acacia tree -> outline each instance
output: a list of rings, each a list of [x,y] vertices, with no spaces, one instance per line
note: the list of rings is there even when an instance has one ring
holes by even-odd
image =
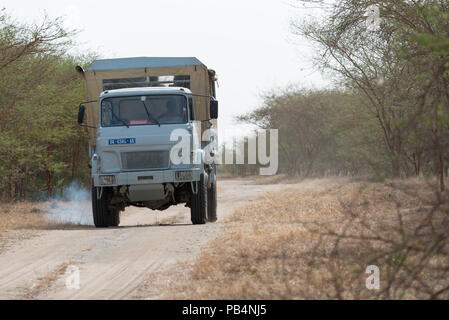
[[[27,56],[44,54],[59,55],[72,43],[71,37],[76,31],[65,29],[62,25],[62,18],[51,19],[46,15],[39,24],[28,24],[20,23],[11,19],[4,8],[0,10],[0,70],[4,69],[16,61],[20,60],[23,57]]]
[[[300,1],[304,3],[319,3],[327,11],[322,21],[301,21],[293,23],[294,32],[315,44],[318,50],[315,59],[316,65],[323,69],[332,71],[345,86],[364,95],[366,111],[377,118],[379,127],[383,134],[383,141],[390,155],[393,176],[399,176],[402,171],[408,172],[407,162],[412,162],[419,173],[422,162],[422,154],[431,147],[436,152],[439,165],[440,187],[444,189],[443,164],[447,133],[442,131],[440,113],[447,113],[447,78],[448,58],[447,43],[449,28],[447,16],[448,8],[448,1],[407,1],[393,0],[383,1],[343,0],[326,3],[322,1]],[[377,30],[367,30],[367,8],[373,5],[379,8],[381,23]],[[433,138],[431,146],[425,139],[430,129]],[[439,45],[429,46],[435,38],[439,40]],[[428,127],[430,116],[432,125]]]
[[[281,155],[280,163],[282,168],[289,174],[299,174],[304,177],[310,176],[316,164],[322,158],[328,158],[331,154],[328,149],[336,145],[336,136],[342,129],[337,121],[338,113],[342,114],[344,94],[338,92],[298,90],[293,88],[289,88],[277,93],[265,94],[263,106],[250,113],[239,117],[240,121],[251,123],[263,129],[275,128],[279,130],[279,151]],[[336,162],[331,162],[325,169],[333,169],[337,167]]]

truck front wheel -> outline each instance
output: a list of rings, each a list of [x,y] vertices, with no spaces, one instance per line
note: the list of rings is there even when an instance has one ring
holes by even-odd
[[[207,194],[207,186],[206,182],[204,178],[204,174],[201,174],[200,181],[196,183],[196,194],[192,193],[191,200],[191,220],[193,224],[202,224],[206,223],[207,217],[207,206],[208,208],[207,201],[208,199]]]
[[[109,217],[109,226],[116,227],[120,224],[120,212],[118,208],[114,208],[113,210],[110,210]]]
[[[119,222],[119,209],[110,209],[109,203],[111,198],[111,194],[112,190],[106,187],[100,188],[92,185],[92,205],[94,225],[98,228],[102,228],[112,226],[118,226]]]

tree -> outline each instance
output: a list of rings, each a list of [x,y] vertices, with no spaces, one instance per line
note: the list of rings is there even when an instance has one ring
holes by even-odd
[[[240,121],[249,122],[263,129],[275,128],[279,130],[279,147],[281,156],[280,165],[288,174],[299,174],[305,177],[310,176],[317,163],[324,162],[322,159],[333,155],[329,150],[333,149],[337,142],[336,138],[344,129],[339,120],[344,112],[344,101],[349,99],[348,95],[334,91],[318,91],[300,90],[292,88],[288,88],[278,93],[269,93],[264,96],[264,102],[261,107],[250,113],[239,117]],[[325,169],[336,169],[336,163],[333,162],[321,168]]]
[[[64,51],[72,42],[71,37],[75,32],[62,28],[62,18],[51,19],[45,16],[40,24],[24,24],[13,21],[4,8],[0,10],[0,70],[4,69],[16,61],[20,60],[23,57],[42,54],[49,55],[61,55]]]
[[[318,49],[315,59],[315,64],[324,70],[330,70],[344,86],[360,93],[365,97],[365,111],[377,118],[378,125],[383,134],[383,142],[390,155],[393,176],[398,177],[402,172],[409,173],[408,164],[412,161],[418,174],[421,169],[423,152],[431,148],[435,151],[440,179],[440,188],[444,190],[443,167],[444,155],[447,151],[447,130],[442,129],[441,117],[445,118],[448,112],[447,78],[448,58],[447,43],[449,28],[449,22],[447,18],[448,2],[432,0],[420,1],[390,0],[384,1],[341,0],[326,4],[326,14],[322,22],[302,21],[293,24],[295,33],[313,42]],[[373,5],[379,8],[382,21],[378,30],[367,30],[366,10]],[[433,133],[431,145],[427,139],[429,131]],[[320,3],[324,6],[324,1],[313,1]],[[311,1],[301,1],[307,3]]]
[[[7,200],[30,197],[34,192],[47,191],[49,196],[53,196],[56,187],[62,191],[67,183],[75,179],[85,179],[87,175],[86,167],[79,164],[87,162],[87,141],[86,132],[79,129],[76,123],[76,106],[84,97],[83,81],[74,71],[76,65],[88,63],[90,57],[73,57],[64,53],[71,41],[70,34],[61,27],[59,19],[50,20],[45,16],[42,23],[37,25],[23,25],[11,20],[2,9],[0,17],[0,153],[4,156],[0,157],[0,189]]]

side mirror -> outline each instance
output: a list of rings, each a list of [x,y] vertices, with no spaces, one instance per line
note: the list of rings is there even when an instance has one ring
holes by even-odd
[[[218,117],[218,101],[216,100],[210,100],[210,118],[213,119],[217,119]]]
[[[84,119],[85,107],[84,105],[80,105],[79,107],[78,116],[78,124],[82,124]]]

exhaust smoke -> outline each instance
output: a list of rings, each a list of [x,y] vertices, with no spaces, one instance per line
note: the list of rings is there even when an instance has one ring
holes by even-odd
[[[72,182],[65,190],[64,196],[50,201],[46,209],[45,218],[50,221],[63,224],[88,225],[93,225],[92,209],[91,202],[91,194],[87,189],[80,187],[77,182]]]

